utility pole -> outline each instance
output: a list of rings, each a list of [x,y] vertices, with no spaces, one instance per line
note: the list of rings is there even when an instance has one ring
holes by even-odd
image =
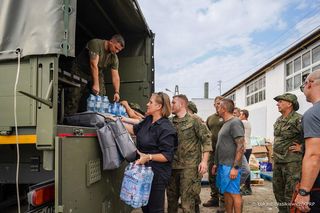
[[[222,82],[220,79],[218,82],[218,88],[220,97],[221,96],[222,86]]]

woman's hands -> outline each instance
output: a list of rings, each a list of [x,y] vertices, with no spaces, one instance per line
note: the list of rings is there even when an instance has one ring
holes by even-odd
[[[141,152],[137,150],[137,154],[138,153],[140,157],[135,163],[136,164],[144,164],[150,161],[151,159],[152,161],[152,155],[150,154],[146,154]]]

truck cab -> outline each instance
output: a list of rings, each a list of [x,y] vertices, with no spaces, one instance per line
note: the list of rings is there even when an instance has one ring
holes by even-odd
[[[16,178],[18,174],[18,184],[27,186],[53,180],[54,184],[54,212],[129,212],[130,208],[120,201],[119,194],[125,163],[119,169],[106,171],[102,170],[100,146],[97,140],[95,128],[76,126],[69,126],[64,124],[64,117],[65,89],[72,87],[78,87],[87,80],[71,74],[71,66],[75,58],[85,46],[88,41],[94,38],[109,39],[115,34],[120,34],[124,37],[126,44],[125,49],[118,54],[119,60],[119,72],[121,80],[120,90],[121,98],[139,104],[143,109],[154,89],[154,34],[147,25],[141,10],[136,0],[95,0],[91,1],[79,0],[66,0],[48,1],[36,0],[30,1],[11,0],[3,3],[0,9],[1,18],[0,31],[0,108],[0,202],[5,201],[8,194],[8,185],[16,184]],[[105,79],[108,97],[113,97],[113,89],[110,72],[106,72]]]

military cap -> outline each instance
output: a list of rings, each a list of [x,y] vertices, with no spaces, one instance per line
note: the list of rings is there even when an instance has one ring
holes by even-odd
[[[297,98],[297,96],[293,94],[289,93],[284,93],[286,94],[280,95],[275,97],[274,100],[278,101],[280,100],[284,100],[292,103],[293,105],[294,112],[295,110],[296,112],[299,108],[299,104]]]
[[[197,113],[198,112],[197,107],[194,102],[190,101],[188,103],[188,109],[190,109],[193,113]]]

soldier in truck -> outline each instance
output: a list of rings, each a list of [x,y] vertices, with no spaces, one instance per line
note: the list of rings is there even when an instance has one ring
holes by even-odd
[[[124,38],[120,35],[116,33],[110,40],[94,39],[90,40],[86,45],[86,46],[76,58],[74,63],[72,67],[72,74],[88,80],[87,84],[83,85],[79,88],[69,88],[67,91],[67,95],[65,109],[66,114],[72,114],[79,112],[86,111],[86,101],[90,93],[96,95],[105,96],[106,92],[104,78],[104,72],[111,71],[111,75],[114,92],[113,101],[118,102],[120,99],[120,78],[118,70],[119,62],[117,54],[125,47],[125,43]]]

